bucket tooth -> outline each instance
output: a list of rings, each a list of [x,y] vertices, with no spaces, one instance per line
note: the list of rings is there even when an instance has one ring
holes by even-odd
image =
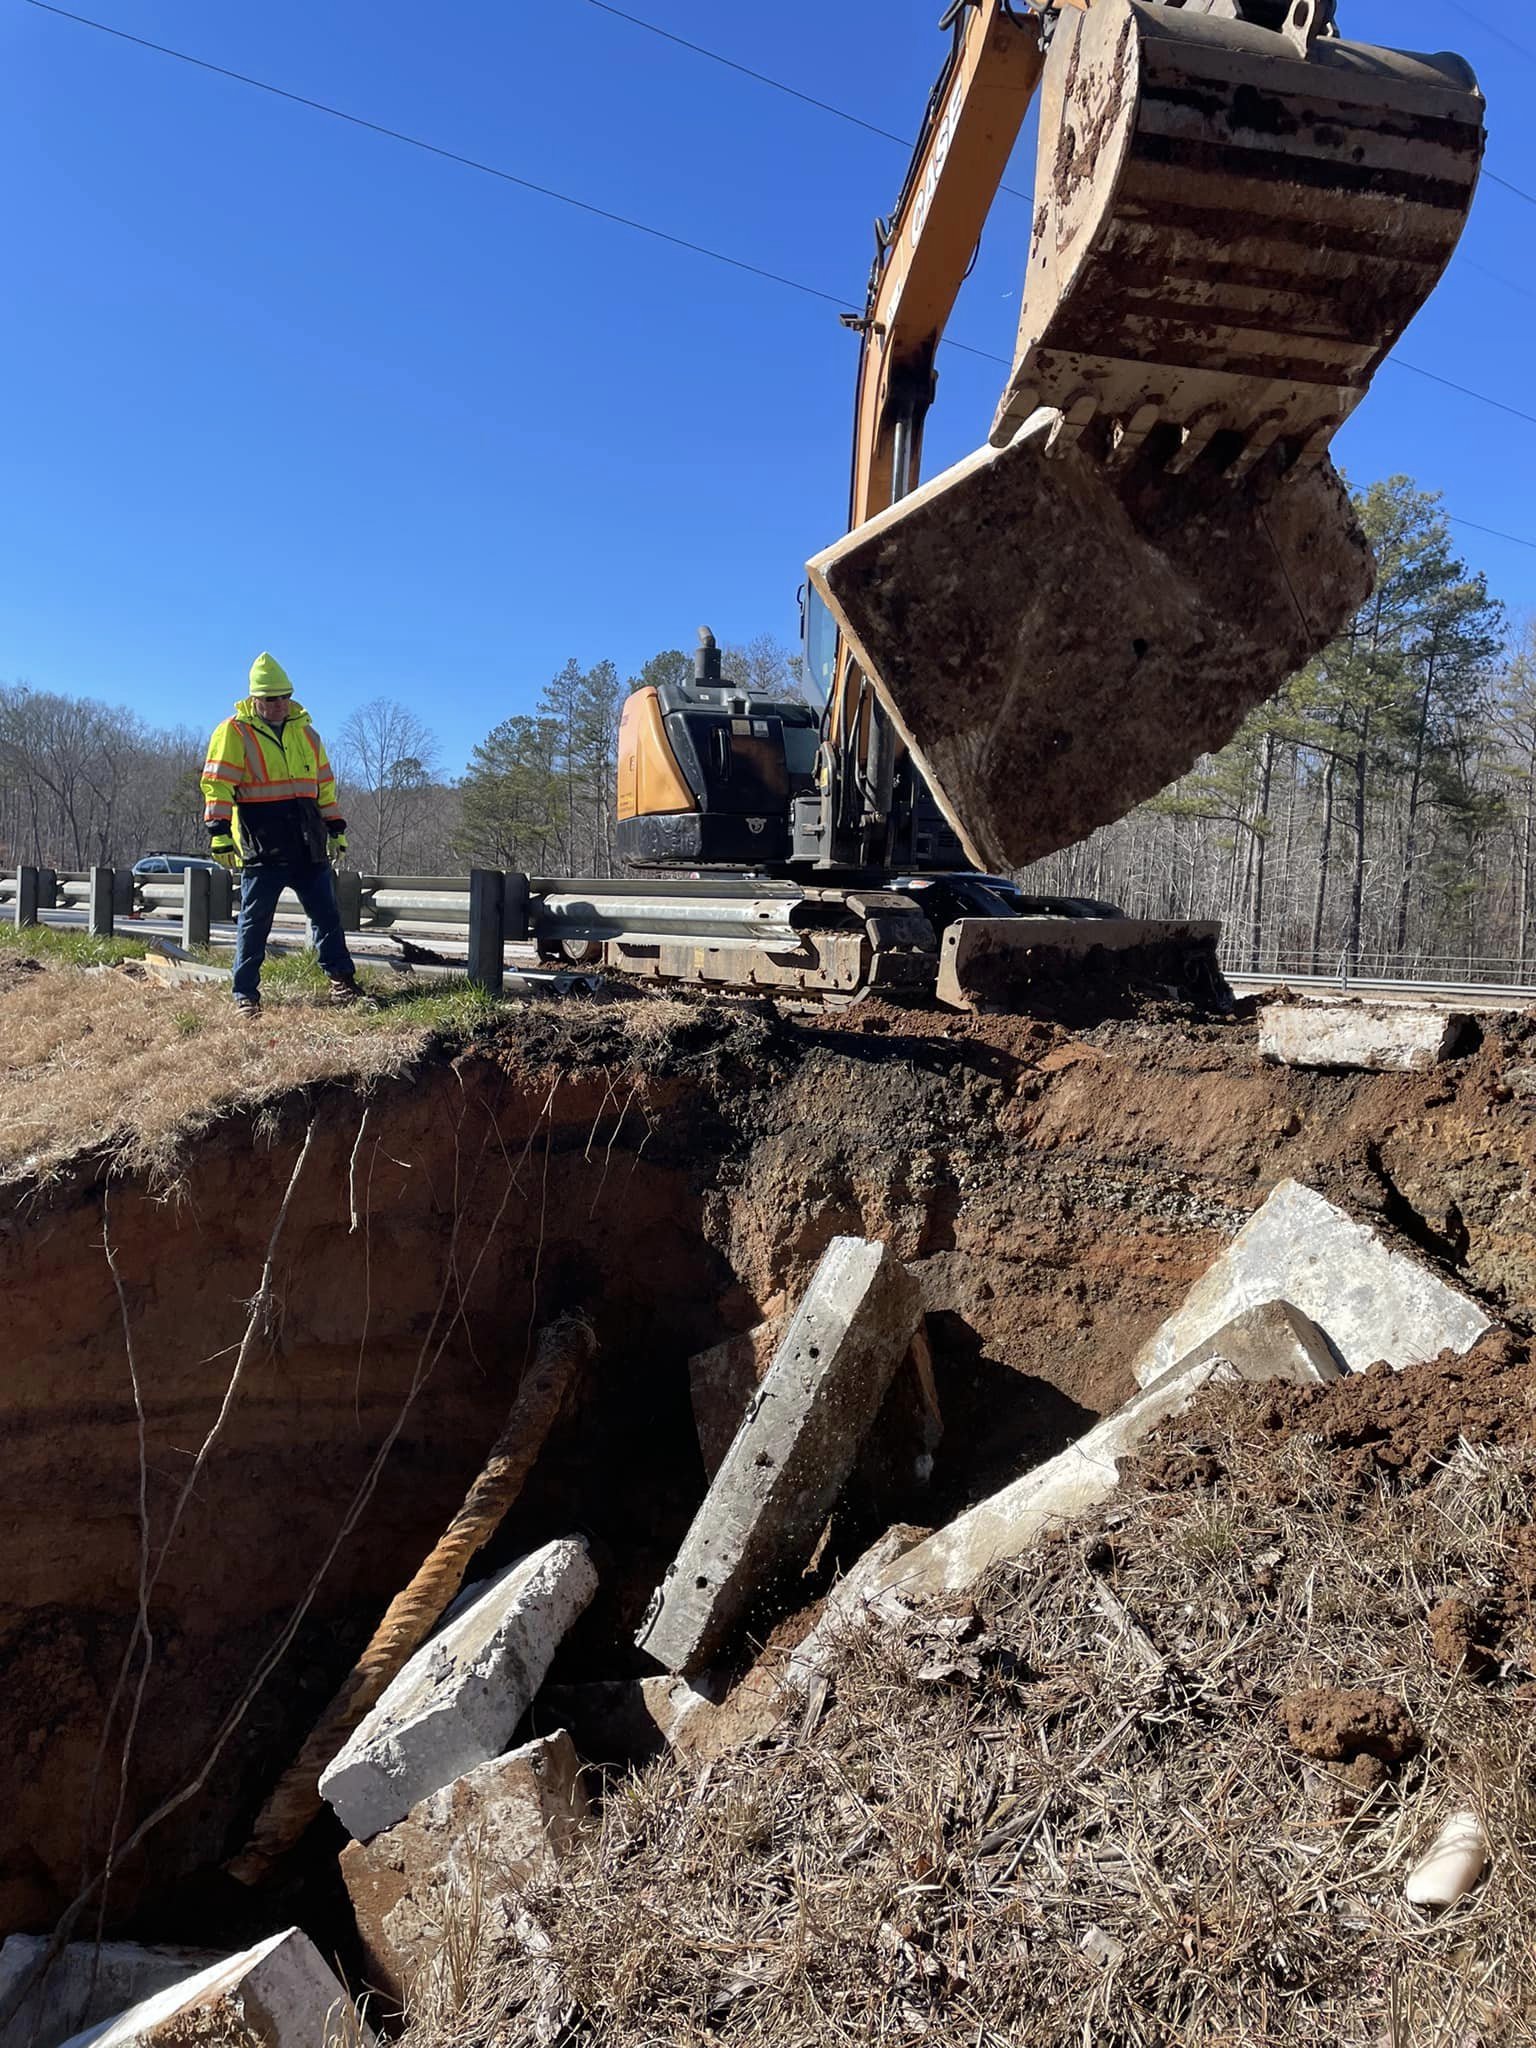
[[[1137,409],[1128,420],[1117,421],[1112,431],[1110,461],[1112,467],[1122,468],[1134,460],[1139,453],[1147,435],[1158,422],[1161,415],[1161,400],[1152,400]]]

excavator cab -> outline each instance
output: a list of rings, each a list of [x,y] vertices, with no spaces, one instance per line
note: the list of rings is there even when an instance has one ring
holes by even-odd
[[[619,736],[616,851],[629,865],[776,869],[790,858],[793,805],[814,788],[820,736],[820,715],[805,701],[756,698],[722,674],[722,655],[709,628],[700,628],[693,681],[644,687],[631,693],[622,710]]]

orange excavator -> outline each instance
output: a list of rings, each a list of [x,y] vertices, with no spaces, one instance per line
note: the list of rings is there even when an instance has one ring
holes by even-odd
[[[1484,100],[1463,60],[1365,47],[1340,37],[1329,0],[957,0],[940,23],[951,40],[896,207],[879,227],[861,334],[849,533],[808,563],[806,668],[821,705],[760,699],[731,681],[704,633],[693,682],[636,691],[625,705],[619,746],[618,847],[634,874],[595,889],[569,935],[620,971],[846,1003],[874,989],[930,990],[960,1008],[1000,1002],[1048,964],[1095,953],[1164,980],[1214,972],[1215,927],[1137,926],[1104,907],[1025,897],[1007,875],[1124,814],[1230,738],[1243,718],[1334,637],[1369,594],[1375,568],[1327,449],[1449,261],[1471,206],[1484,146]],[[1040,123],[1034,210],[1016,355],[985,447],[926,484],[919,472],[939,342],[1025,118],[1038,94]]]

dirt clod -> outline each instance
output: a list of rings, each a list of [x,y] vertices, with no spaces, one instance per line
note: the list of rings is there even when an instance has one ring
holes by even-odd
[[[1500,1631],[1500,1618],[1491,1605],[1451,1596],[1437,1604],[1427,1616],[1432,1656],[1441,1669],[1454,1673],[1462,1672],[1471,1677],[1483,1677],[1496,1666],[1495,1652]]]
[[[1290,1694],[1279,1702],[1278,1712],[1288,1743],[1299,1754],[1318,1761],[1352,1764],[1363,1756],[1392,1767],[1405,1761],[1419,1751],[1423,1741],[1404,1705],[1384,1694],[1363,1688],[1346,1689],[1316,1687]]]

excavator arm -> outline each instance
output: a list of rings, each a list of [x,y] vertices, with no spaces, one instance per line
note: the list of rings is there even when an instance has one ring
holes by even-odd
[[[849,522],[850,530],[904,496],[919,478],[924,421],[935,392],[935,354],[1040,80],[1044,61],[1040,18],[1003,0],[956,0],[945,19],[954,41],[929,101],[909,169],[892,215],[877,224],[877,251],[862,317],[843,316],[862,336],[855,413]]]
[[[822,773],[833,854],[877,862],[892,808],[929,789],[972,864],[1004,872],[1072,843],[1176,779],[1334,636],[1368,593],[1374,568],[1326,449],[1449,261],[1471,206],[1484,144],[1484,102],[1463,60],[1357,46],[1337,36],[1333,0],[1073,0],[1046,25],[993,0],[972,0],[952,17],[956,41],[871,282],[860,369],[850,534],[808,564],[809,584],[837,625]],[[1016,357],[986,448],[921,487],[917,467],[935,350],[1031,95],[1043,81],[1035,202]]]

